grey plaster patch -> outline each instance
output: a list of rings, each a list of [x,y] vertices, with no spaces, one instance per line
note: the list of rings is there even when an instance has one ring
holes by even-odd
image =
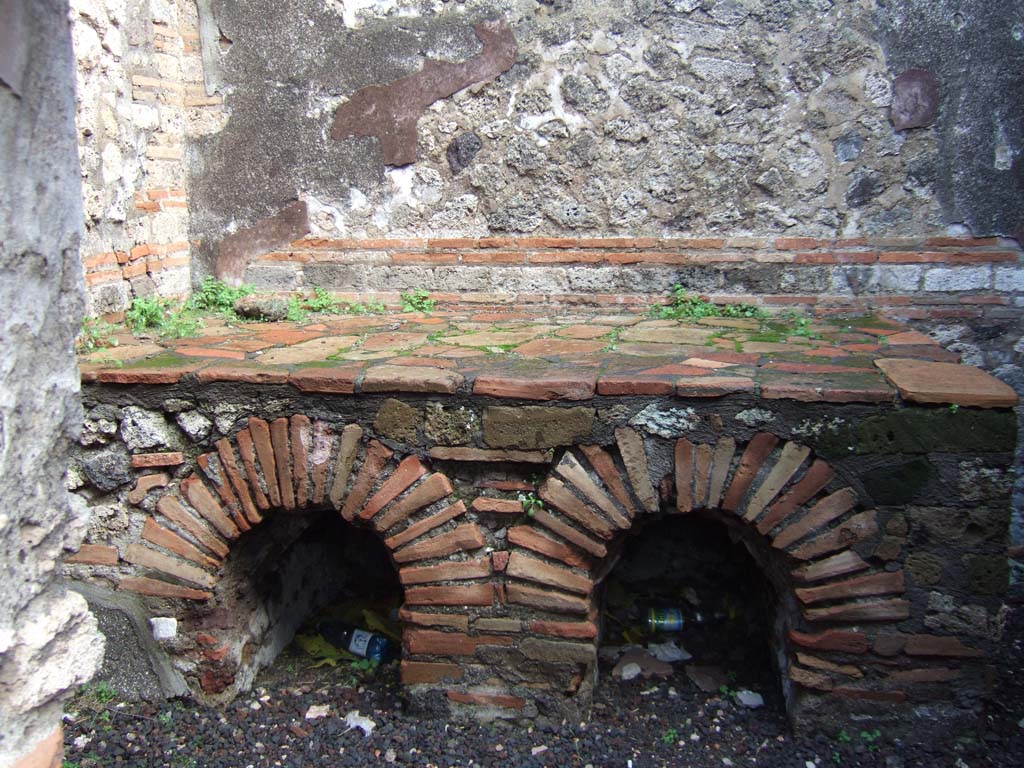
[[[693,408],[670,408],[655,403],[648,406],[634,416],[629,423],[640,428],[649,433],[668,438],[680,437],[694,430],[702,421]]]

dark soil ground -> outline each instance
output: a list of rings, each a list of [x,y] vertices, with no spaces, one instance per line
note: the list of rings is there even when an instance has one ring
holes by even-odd
[[[925,744],[907,744],[852,727],[844,736],[792,736],[777,696],[768,695],[766,707],[750,711],[724,695],[701,693],[680,670],[671,680],[614,682],[605,669],[590,720],[584,723],[537,722],[532,728],[422,720],[404,712],[395,664],[366,679],[347,668],[310,668],[308,659],[286,651],[258,680],[255,689],[222,711],[180,700],[160,704],[118,702],[116,691],[93,685],[71,703],[66,716],[66,768],[109,766],[156,766],[178,768],[291,766],[298,768],[357,766],[496,766],[578,768],[674,766],[784,766],[794,768],[841,766],[930,767],[1024,766],[1024,606],[1016,606],[998,661],[999,688],[978,714],[975,728]],[[375,722],[370,736],[346,726],[345,715],[355,709]],[[312,705],[328,705],[329,715],[311,720],[305,717]]]

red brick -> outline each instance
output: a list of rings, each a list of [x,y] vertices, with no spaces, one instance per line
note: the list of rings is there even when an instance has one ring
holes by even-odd
[[[728,511],[735,511],[738,507],[764,462],[778,444],[779,438],[769,433],[758,433],[752,439],[743,453],[740,463],[729,489],[722,503],[722,508]]]
[[[713,456],[713,449],[711,445],[701,444],[696,447],[694,466],[694,480],[693,489],[694,505],[699,508],[703,508],[706,504],[707,491],[710,478],[711,463]]]
[[[289,441],[289,420],[285,416],[274,420],[271,424],[271,434],[276,472],[279,486],[280,496],[285,509],[294,510],[296,505],[294,490],[292,483],[291,456],[291,447]]]
[[[473,393],[477,395],[545,401],[556,400],[564,400],[577,401],[591,399],[594,395],[597,377],[595,373],[577,373],[568,372],[558,375],[523,377],[495,374],[478,376],[473,387]]]
[[[176,353],[189,357],[214,358],[241,360],[246,360],[246,353],[236,350],[190,346],[180,346],[175,349]]]
[[[409,652],[413,654],[423,654],[447,656],[468,656],[473,655],[479,646],[490,645],[508,646],[513,644],[513,638],[489,635],[471,636],[456,632],[446,632],[422,629],[407,629],[403,632],[404,642]]]
[[[99,565],[112,566],[117,564],[119,558],[116,546],[93,544],[82,544],[76,552],[63,560],[67,564],[92,565]]]
[[[140,476],[131,491],[128,493],[127,498],[130,503],[137,505],[141,503],[152,489],[166,486],[170,481],[170,477],[166,472]]]
[[[162,452],[158,453],[152,453],[134,454],[131,458],[131,463],[133,468],[144,468],[170,466],[177,466],[184,463],[184,456],[182,452]]]
[[[453,394],[458,391],[464,380],[462,375],[454,371],[432,367],[424,367],[393,365],[376,365],[368,368],[361,385],[361,392],[395,392],[418,393]]]
[[[469,249],[476,248],[478,243],[475,238],[432,238],[427,240],[427,247],[430,249]]]
[[[492,450],[462,447],[436,447],[429,450],[429,456],[434,459],[445,461],[475,462],[522,463],[548,464],[552,458],[547,451]]]
[[[676,248],[688,250],[716,250],[725,247],[725,239],[721,238],[666,238],[662,240],[662,247],[669,248]]]
[[[876,364],[897,388],[902,398],[911,402],[934,404],[954,404],[987,408],[1015,407],[1018,402],[1018,396],[1012,388],[989,374],[975,367],[957,364],[909,359],[890,358],[875,360]]]
[[[827,241],[823,241],[815,238],[803,237],[785,237],[776,239],[774,243],[776,249],[785,250],[800,250],[817,248],[828,244]]]
[[[442,563],[438,565],[403,568],[399,571],[400,582],[404,585],[465,580],[490,577],[490,562],[485,559]]]
[[[312,443],[312,432],[309,418],[301,414],[296,414],[291,417],[289,429],[292,457],[293,479],[296,495],[295,502],[298,507],[304,508],[310,500],[310,490],[308,464],[308,456]]]
[[[646,451],[643,439],[637,431],[627,427],[617,427],[614,432],[617,446],[634,494],[644,507],[650,512],[656,512],[659,506],[658,496],[650,480]]]
[[[635,517],[636,510],[631,497],[611,455],[603,449],[595,445],[584,445],[580,448],[602,481],[616,499],[626,510],[630,517]]]
[[[450,701],[461,704],[522,710],[525,706],[525,699],[509,695],[474,693],[467,693],[455,691],[447,691],[447,696]]]
[[[545,510],[534,510],[533,517],[534,521],[592,555],[599,558],[603,557],[608,553],[605,546],[553,516]]]
[[[206,555],[193,545],[171,530],[160,525],[150,516],[145,522],[142,533],[142,538],[147,541],[172,552],[186,559],[205,567],[216,569],[221,564],[221,560]]]
[[[226,557],[229,551],[228,546],[203,522],[184,507],[176,496],[166,495],[157,502],[156,508],[158,512],[193,536],[199,543],[209,551],[221,558]]]
[[[824,533],[791,551],[790,555],[801,560],[810,560],[838,550],[847,549],[862,540],[877,533],[877,515],[875,510],[869,510],[850,517],[837,527]]]
[[[957,636],[911,635],[906,639],[905,652],[911,656],[962,657],[980,657],[985,655],[983,651],[965,645]]]
[[[213,598],[213,594],[210,592],[177,585],[147,577],[122,577],[118,583],[118,589],[130,591],[140,594],[157,597],[205,601]]]
[[[592,622],[565,622],[539,620],[530,622],[529,628],[532,632],[545,635],[578,639],[595,639],[597,635],[597,626]]]
[[[789,639],[795,644],[808,649],[822,651],[835,651],[854,654],[862,654],[867,652],[869,647],[868,639],[862,632],[854,631],[837,630],[833,629],[817,634],[807,634],[793,630],[789,631]]]
[[[589,531],[604,539],[610,539],[614,532],[614,527],[597,514],[591,507],[577,497],[560,481],[553,477],[549,477],[539,489],[539,495],[547,503],[558,510]]]
[[[593,583],[589,578],[575,573],[568,569],[550,564],[536,558],[530,557],[518,552],[513,552],[510,556],[506,572],[508,576],[538,583],[572,592],[586,595],[590,593],[593,588]]]
[[[399,563],[404,563],[424,559],[442,557],[461,551],[477,549],[485,545],[486,541],[480,528],[474,523],[466,523],[448,532],[428,539],[424,539],[396,551],[393,555],[394,560]]]
[[[582,568],[589,568],[589,561],[580,551],[575,548],[551,539],[526,525],[513,527],[508,530],[508,542],[513,544],[561,561],[571,566]]]
[[[625,530],[631,526],[630,520],[620,511],[612,500],[592,478],[577,460],[571,452],[566,452],[556,467],[556,472],[563,478],[588,501],[596,507],[617,527]]]
[[[982,247],[998,245],[998,238],[994,237],[984,238],[971,238],[957,237],[939,236],[935,237],[926,238],[925,245],[932,247]]]
[[[220,504],[198,476],[194,474],[181,483],[181,490],[191,506],[216,529],[221,536],[230,540],[238,539],[240,532],[238,527],[224,511]]]
[[[553,248],[557,249],[574,248],[580,246],[581,242],[577,238],[559,237],[529,237],[525,238],[518,238],[518,246],[522,249],[542,249]]]
[[[675,393],[677,397],[720,397],[732,394],[743,393],[753,393],[755,386],[753,380],[747,377],[706,375],[702,376],[684,377],[675,379]]]
[[[491,559],[493,570],[496,572],[504,572],[507,567],[510,555],[508,551],[501,550],[503,551],[495,551],[491,553]]]
[[[382,473],[393,453],[391,449],[376,440],[371,440],[367,449],[362,466],[340,511],[343,518],[348,521],[353,520],[357,512],[361,507]],[[337,503],[332,489],[331,499]],[[336,473],[335,487],[337,487],[338,474]],[[339,453],[339,464],[341,458]]]
[[[418,587],[409,587],[405,589],[405,604],[410,605],[420,605],[491,606],[494,600],[494,588],[491,583],[484,584]]]
[[[200,568],[176,558],[140,544],[129,544],[126,548],[124,555],[124,560],[140,567],[160,572],[200,587],[212,588],[216,583],[215,577]]]
[[[675,381],[669,378],[642,374],[612,374],[601,376],[597,383],[597,393],[601,395],[614,396],[657,395],[669,395],[675,392]]]
[[[248,520],[241,510],[238,498],[232,488],[226,475],[220,467],[220,462],[218,454],[214,453],[201,454],[197,459],[198,465],[219,496],[224,507],[231,518],[243,533],[252,529]]]
[[[399,465],[391,476],[384,482],[380,488],[368,502],[359,514],[360,519],[366,520],[370,519],[407,489],[428,471],[417,456],[407,456]]]
[[[287,382],[289,377],[286,370],[256,364],[242,365],[224,364],[226,365],[213,365],[195,372],[196,378],[201,383],[208,383],[221,381],[260,384],[282,384]]]
[[[905,599],[892,599],[868,601],[853,603],[842,604],[821,608],[804,610],[804,616],[807,621],[829,621],[833,622],[854,621],[899,621],[909,618],[910,612],[910,604]]]
[[[251,435],[270,502],[274,506],[281,506],[282,500],[277,474],[276,461],[269,426],[265,420],[254,417],[250,417],[248,421],[248,428]]]
[[[472,509],[478,512],[501,514],[521,515],[524,511],[522,502],[511,499],[503,499],[480,496],[475,499],[471,505]]]
[[[674,452],[674,469],[677,499],[676,506],[677,512],[686,513],[693,511],[693,498],[692,483],[694,446],[689,440],[682,438],[676,442]]]
[[[600,263],[603,259],[603,254],[599,251],[592,252],[576,251],[537,252],[529,254],[528,259],[529,263],[534,264],[563,264],[567,263],[571,264],[582,263]]]
[[[856,597],[890,594],[901,594],[906,590],[903,571],[886,572],[882,571],[859,576],[840,582],[831,583],[824,586],[809,588],[797,588],[795,592],[799,600],[807,605],[823,601]]]
[[[396,503],[389,509],[374,519],[374,526],[379,531],[386,531],[405,520],[416,511],[450,495],[454,489],[447,477],[440,473],[434,473],[405,497]]]
[[[506,585],[508,603],[523,605],[542,610],[563,613],[588,614],[590,609],[590,601],[583,597],[531,587],[516,583],[510,583]]]
[[[435,684],[443,681],[461,679],[463,675],[463,669],[456,664],[402,660],[400,666],[401,681],[404,685]]]
[[[399,620],[407,624],[430,627],[449,627],[468,633],[469,617],[462,614],[416,612],[403,607],[399,612]]]
[[[816,459],[798,483],[770,507],[766,515],[759,521],[757,526],[760,533],[766,534],[796,511],[805,503],[826,487],[834,476],[834,471],[824,460]]]
[[[362,364],[333,367],[316,367],[300,368],[289,375],[288,382],[301,391],[331,394],[354,394],[357,380],[364,369]]]
[[[384,544],[393,550],[408,543],[464,513],[466,508],[463,502],[459,500],[445,509],[423,520],[416,522],[397,534],[385,540]]]
[[[270,504],[262,488],[259,472],[256,466],[256,457],[255,448],[249,428],[238,431],[235,437],[241,459],[248,481],[248,486],[251,490],[257,506],[261,509],[265,510],[269,508]]]
[[[796,580],[804,582],[810,582],[828,579],[869,568],[867,563],[854,551],[848,550],[820,561],[795,569],[791,573]]]
[[[524,252],[510,251],[474,251],[470,252],[464,252],[461,257],[462,263],[467,264],[499,263],[500,264],[521,264],[525,262],[526,256]]]
[[[856,493],[851,488],[847,487],[833,493],[817,502],[805,515],[779,532],[772,540],[773,548],[782,549],[815,532],[823,530],[831,523],[853,509],[857,501]]]

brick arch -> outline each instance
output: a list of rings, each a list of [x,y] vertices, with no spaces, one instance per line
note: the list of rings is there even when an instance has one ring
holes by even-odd
[[[769,433],[758,433],[743,445],[728,436],[709,443],[643,437],[631,428],[619,428],[613,447],[583,446],[567,450],[538,491],[546,507],[533,513],[527,531],[511,531],[507,589],[512,603],[514,592],[526,593],[532,605],[551,611],[587,615],[574,634],[566,623],[566,636],[596,638],[596,586],[608,570],[607,555],[642,518],[662,511],[683,515],[703,509],[732,517],[786,566],[785,599],[800,610],[786,639],[787,677],[806,694],[825,694],[834,690],[851,698],[886,699],[887,693],[848,663],[848,654],[861,654],[868,650],[869,636],[861,626],[865,621],[881,627],[910,617],[902,569],[888,571],[862,558],[853,547],[878,533],[876,511],[867,507],[852,487],[843,485],[832,467],[798,442],[783,440]]]

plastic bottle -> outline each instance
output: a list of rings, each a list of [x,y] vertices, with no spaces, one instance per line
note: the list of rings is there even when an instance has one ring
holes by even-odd
[[[318,624],[318,631],[327,640],[334,645],[355,655],[381,663],[388,661],[391,657],[392,643],[386,636],[365,630],[344,622],[336,621],[325,621]]]

